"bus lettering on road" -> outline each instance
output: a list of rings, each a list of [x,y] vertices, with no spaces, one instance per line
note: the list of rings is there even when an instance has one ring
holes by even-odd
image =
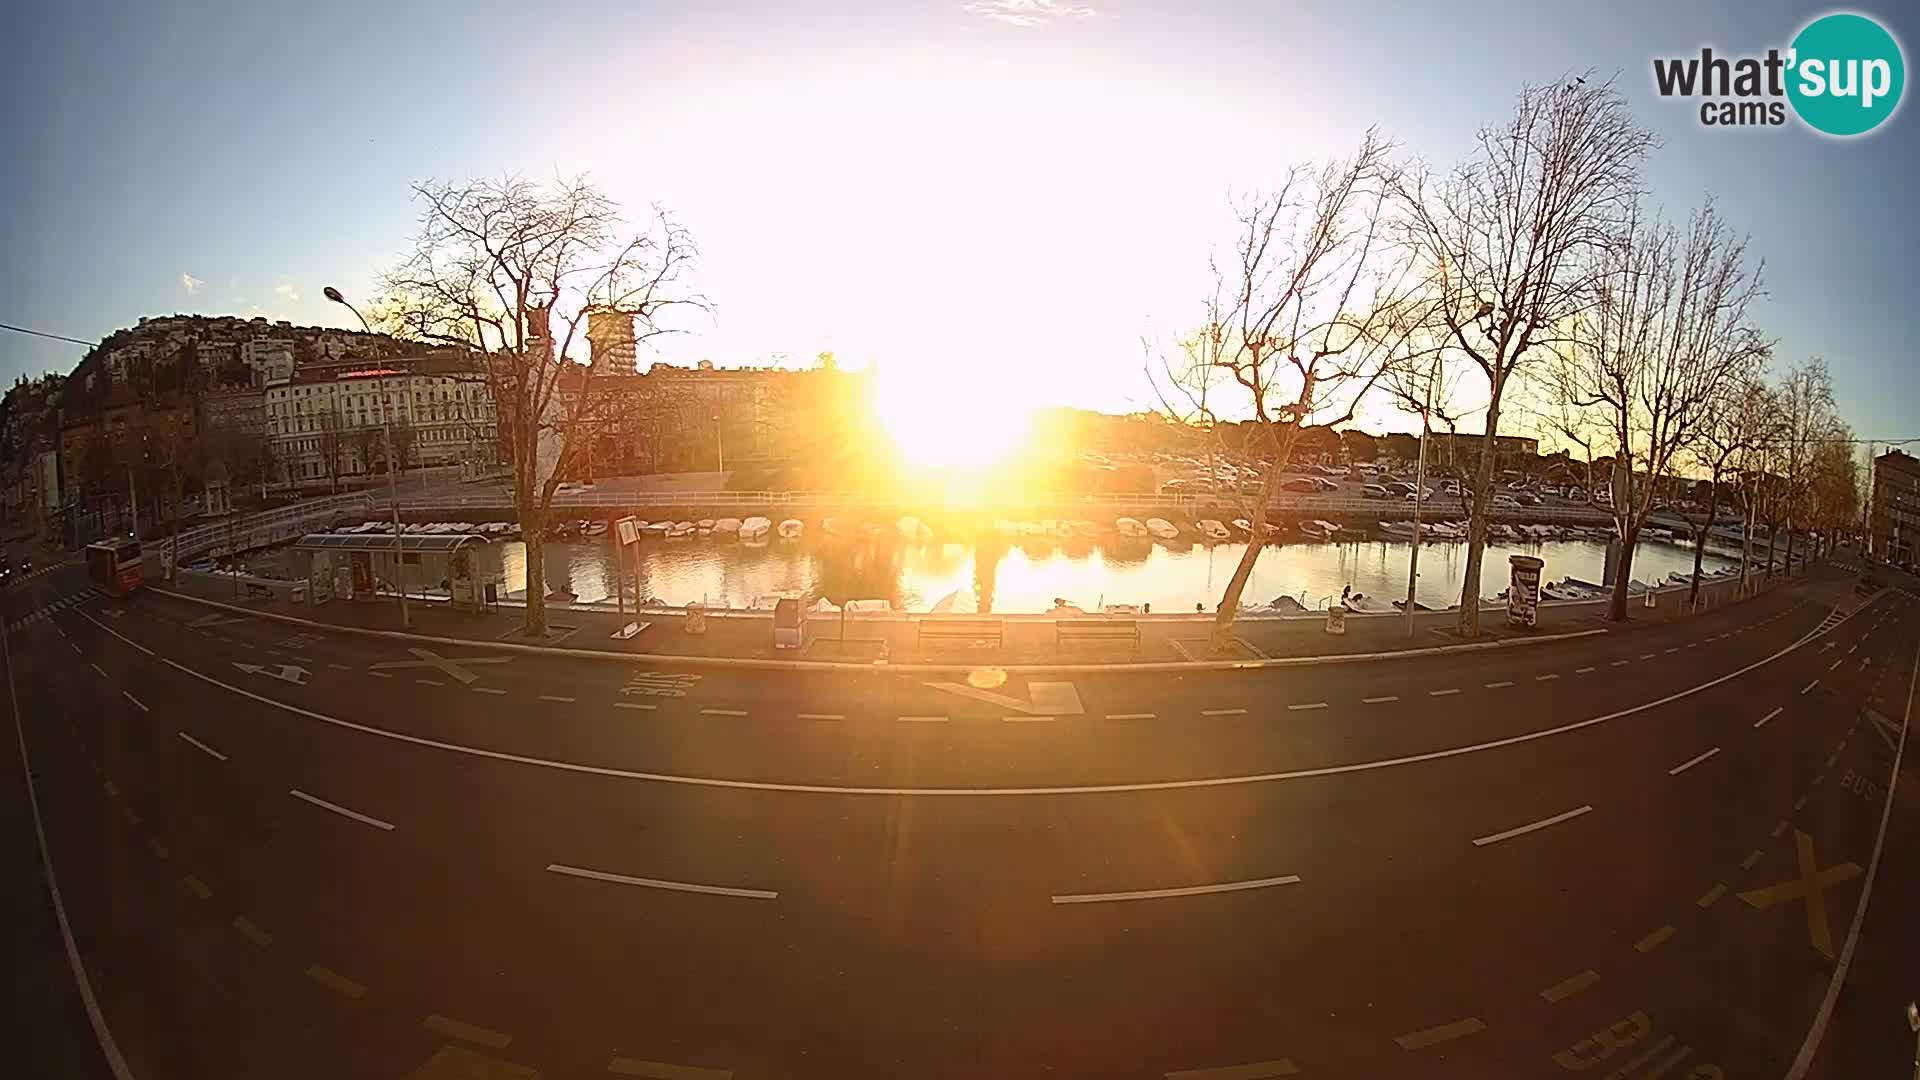
[[[646,696],[685,697],[688,691],[702,677],[698,674],[645,671],[632,674],[619,692],[624,696]]]

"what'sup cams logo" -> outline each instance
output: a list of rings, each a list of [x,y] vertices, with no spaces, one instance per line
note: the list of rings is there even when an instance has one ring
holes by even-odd
[[[1699,99],[1699,123],[1711,127],[1780,126],[1787,122],[1787,107],[1813,130],[1835,138],[1863,135],[1883,125],[1897,111],[1904,88],[1904,56],[1898,40],[1880,22],[1860,14],[1841,12],[1817,17],[1798,32],[1787,49],[1769,48],[1764,56],[1727,57],[1703,47],[1698,56],[1653,59],[1655,85],[1661,97]]]

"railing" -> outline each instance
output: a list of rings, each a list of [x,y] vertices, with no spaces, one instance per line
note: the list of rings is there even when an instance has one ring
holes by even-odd
[[[338,514],[353,511],[370,512],[373,504],[369,493],[357,492],[293,503],[273,509],[200,526],[159,542],[157,546],[163,565],[215,550],[243,550],[269,542],[291,538],[316,523],[330,520]]]

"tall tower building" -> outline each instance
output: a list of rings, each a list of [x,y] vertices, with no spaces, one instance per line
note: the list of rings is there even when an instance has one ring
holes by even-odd
[[[632,316],[615,312],[595,312],[589,314],[587,337],[591,347],[591,363],[603,374],[637,374],[637,355]]]

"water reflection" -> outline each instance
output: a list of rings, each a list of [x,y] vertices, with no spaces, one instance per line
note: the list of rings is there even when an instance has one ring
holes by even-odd
[[[642,541],[621,574],[624,594],[667,605],[750,606],[756,597],[793,592],[809,598],[884,599],[900,610],[925,611],[936,606],[956,612],[1032,613],[1046,611],[1057,597],[1092,611],[1102,604],[1151,604],[1155,611],[1212,610],[1244,549],[1244,545],[1128,540],[1055,544],[1047,542],[905,543],[885,537],[852,540],[823,538],[755,545],[705,539]],[[1243,599],[1259,607],[1285,595],[1309,608],[1321,607],[1345,587],[1386,600],[1405,596],[1409,544],[1396,541],[1272,544],[1260,552]],[[1604,563],[1604,545],[1587,539],[1529,544],[1489,544],[1482,569],[1480,593],[1490,596],[1506,586],[1508,554],[1523,553],[1544,558],[1546,580],[1572,577],[1598,583]],[[547,589],[588,602],[614,600],[613,545],[600,541],[547,545]],[[1466,559],[1464,543],[1427,543],[1421,548],[1418,601],[1436,608],[1457,602]],[[1681,545],[1644,541],[1636,554],[1632,577],[1649,582],[1692,569],[1692,552]],[[507,595],[523,595],[525,579],[524,548],[512,542],[498,545]],[[1733,563],[1710,552],[1704,563],[1708,571]]]

